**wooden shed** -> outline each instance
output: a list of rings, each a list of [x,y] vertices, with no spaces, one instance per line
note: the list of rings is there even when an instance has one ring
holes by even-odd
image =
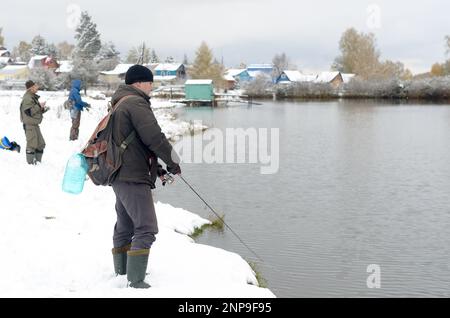
[[[185,86],[185,90],[186,100],[192,101],[207,102],[214,102],[214,92],[213,81],[209,79],[202,79],[200,80],[190,80],[186,81]]]

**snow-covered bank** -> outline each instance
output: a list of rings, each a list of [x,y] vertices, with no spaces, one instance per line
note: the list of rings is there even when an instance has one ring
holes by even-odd
[[[5,135],[21,144],[23,150],[21,154],[0,150],[0,202],[0,217],[1,221],[0,250],[2,257],[0,263],[0,297],[230,297],[274,297],[270,290],[257,287],[256,277],[250,267],[239,255],[205,245],[197,244],[188,236],[194,229],[208,222],[195,214],[158,202],[156,206],[160,232],[150,254],[147,281],[153,286],[148,290],[137,290],[126,287],[126,278],[114,276],[111,252],[112,234],[115,219],[113,191],[107,187],[96,187],[90,182],[86,182],[84,192],[77,197],[61,192],[61,184],[66,162],[70,155],[80,150],[104,113],[107,105],[105,100],[86,99],[93,107],[90,113],[83,113],[79,141],[69,142],[70,119],[66,111],[59,109],[65,98],[63,93],[39,93],[52,109],[45,116],[41,129],[47,144],[42,165],[28,166],[25,160],[25,138],[19,118],[19,108],[22,92],[0,91],[0,136]],[[156,113],[165,133],[181,134],[182,130],[169,118],[162,117],[161,113]]]
[[[175,139],[179,136],[189,133],[193,130],[195,133],[206,129],[206,126],[196,125],[175,118],[171,110],[173,108],[180,107],[180,104],[165,100],[157,99],[151,99],[152,107],[163,131],[169,139]],[[93,130],[98,122],[106,113],[110,98],[106,98],[104,95],[97,91],[88,91],[88,97],[82,96],[83,99],[92,105],[91,113],[84,112],[81,121],[80,139],[87,140],[88,136]],[[41,91],[37,94],[41,96],[40,101],[46,101],[51,110],[45,117],[47,122],[49,120],[61,123],[70,121],[69,112],[63,109],[62,105],[67,98],[68,93],[60,91],[56,92],[47,92]],[[0,115],[7,114],[11,114],[14,119],[19,119],[19,110],[20,104],[24,91],[4,91],[0,90]],[[0,134],[7,134],[0,130]],[[42,127],[45,129],[45,121]],[[20,131],[20,125],[17,125]]]

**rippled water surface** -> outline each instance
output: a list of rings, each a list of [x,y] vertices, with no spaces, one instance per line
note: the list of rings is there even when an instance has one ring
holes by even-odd
[[[223,233],[207,232],[196,241],[236,252],[248,260],[256,263],[269,288],[279,297],[346,297],[353,296],[370,297],[393,296],[450,296],[450,105],[412,104],[404,105],[370,101],[302,102],[282,102],[266,101],[262,106],[222,108],[186,108],[178,110],[180,116],[186,120],[202,119],[206,125],[223,129],[233,127],[280,128],[280,168],[277,174],[262,175],[258,164],[183,164],[183,174],[211,205],[224,214],[227,222],[265,261],[260,263],[227,229]],[[178,182],[169,188],[158,189],[155,194],[158,199],[208,217],[213,215],[184,184]],[[366,270],[371,263],[381,267],[381,289],[368,289],[366,282],[369,275]]]

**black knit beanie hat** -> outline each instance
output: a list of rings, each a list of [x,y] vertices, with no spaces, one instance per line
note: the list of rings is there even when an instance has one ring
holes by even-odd
[[[144,66],[140,65],[132,65],[134,66],[130,67],[126,73],[125,78],[125,82],[128,86],[137,82],[153,82],[153,74],[151,70]]]

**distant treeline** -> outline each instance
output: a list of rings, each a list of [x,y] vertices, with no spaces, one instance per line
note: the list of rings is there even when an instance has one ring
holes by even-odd
[[[436,77],[420,79],[406,80],[372,80],[352,79],[349,83],[336,87],[327,83],[297,83],[272,85],[267,83],[263,85],[250,85],[246,87],[245,92],[246,94],[255,98],[271,98],[275,95],[278,98],[329,99],[340,98],[369,98],[392,99],[416,99],[439,100],[450,100],[450,76],[444,77]]]

